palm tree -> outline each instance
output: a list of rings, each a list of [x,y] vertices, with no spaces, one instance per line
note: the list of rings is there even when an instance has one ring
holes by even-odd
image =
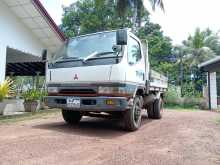
[[[213,32],[208,30],[202,31],[198,28],[197,28],[195,32],[192,36],[189,36],[187,40],[183,42],[183,47],[185,51],[183,58],[183,62],[186,67],[190,77],[192,84],[193,85],[195,89],[200,89],[201,91],[201,85],[204,80],[204,76],[198,68],[198,64],[199,64],[210,59],[215,57],[217,51],[211,47],[214,45],[214,48],[220,46],[219,40],[217,34],[213,33]]]
[[[185,60],[189,62],[189,66],[192,67],[192,66],[196,66],[201,63],[210,59],[211,58],[215,57],[216,53],[211,46],[211,45],[215,45],[219,46],[219,42],[218,39],[216,39],[217,36],[211,32],[208,32],[208,28],[206,31],[202,31],[198,28],[197,28],[194,35],[193,36],[189,36],[188,40],[183,42],[183,43],[187,50],[187,53],[185,57]]]
[[[134,24],[134,30],[141,27],[141,13],[144,6],[144,1],[146,0],[117,0],[117,6],[119,14],[119,15],[123,16],[129,8],[130,8],[133,14],[133,18],[132,20]],[[149,0],[152,6],[153,11],[157,6],[160,7],[164,12],[164,7],[163,0]]]

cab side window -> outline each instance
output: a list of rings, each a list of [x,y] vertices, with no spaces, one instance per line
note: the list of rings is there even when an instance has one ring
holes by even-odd
[[[128,63],[132,65],[137,63],[137,62],[141,60],[141,49],[139,44],[138,41],[133,38],[129,36],[128,41],[128,48],[127,46],[128,52]]]

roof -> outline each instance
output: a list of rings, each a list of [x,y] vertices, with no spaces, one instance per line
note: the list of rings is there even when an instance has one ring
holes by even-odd
[[[48,13],[39,0],[3,0],[5,3],[28,28],[33,32],[42,43],[47,47],[49,51],[54,52],[66,39],[63,33],[55,23]]]
[[[198,65],[199,68],[203,71],[215,71],[220,70],[220,56],[218,56],[214,58],[204,62]]]
[[[16,49],[10,48],[8,46],[7,50],[6,61],[8,63],[16,63],[31,62],[42,62],[42,61],[41,57],[36,56],[25,52],[20,51]]]
[[[42,61],[40,57],[36,56],[14,49],[8,47],[7,50],[7,55],[6,75],[9,76],[12,74],[15,76],[33,76],[37,75],[38,72],[41,76],[45,75],[45,65],[46,65],[44,61]]]
[[[24,62],[22,63],[7,63],[6,68],[6,76],[12,76],[10,75],[17,76],[36,76],[38,74],[41,76],[45,76],[45,63],[43,62]]]

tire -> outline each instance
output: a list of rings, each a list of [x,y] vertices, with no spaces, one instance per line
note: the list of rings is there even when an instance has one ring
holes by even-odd
[[[155,104],[151,103],[147,106],[147,110],[148,118],[153,119],[154,113],[153,109],[154,109],[153,105]]]
[[[82,117],[82,114],[78,111],[64,110],[62,110],[62,114],[63,118],[64,119],[66,123],[71,124],[78,124],[80,121]]]
[[[156,99],[153,104],[153,119],[161,119],[162,118],[163,108],[163,102],[161,98],[160,99]]]
[[[141,117],[142,105],[143,107],[141,100],[141,96],[136,96],[134,99],[132,108],[129,109],[124,112],[124,119],[125,129],[128,131],[134,131],[138,129],[140,127],[141,123],[141,119],[142,115]]]

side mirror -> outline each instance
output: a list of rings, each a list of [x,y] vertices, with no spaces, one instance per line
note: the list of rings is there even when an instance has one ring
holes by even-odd
[[[44,49],[42,52],[42,61],[46,61],[47,59],[47,49]]]
[[[119,30],[116,32],[116,44],[119,45],[127,45],[127,30],[123,29]]]

